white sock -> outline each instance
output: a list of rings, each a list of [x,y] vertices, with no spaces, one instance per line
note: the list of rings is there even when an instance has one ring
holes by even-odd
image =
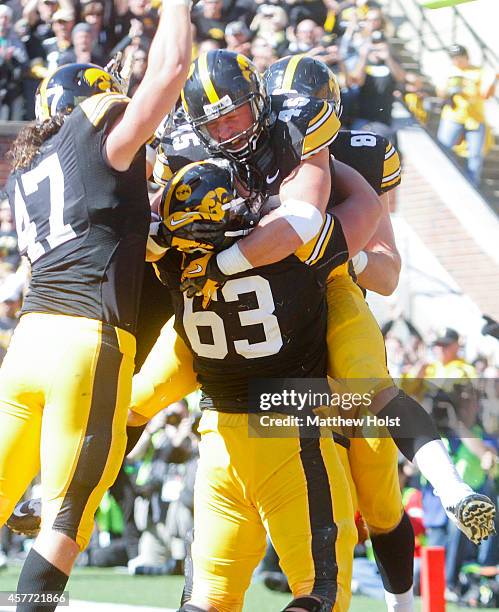
[[[387,607],[388,612],[414,612],[414,599],[413,590],[412,586],[409,590],[404,593],[399,594],[395,594],[385,591],[385,599]]]
[[[440,440],[432,440],[421,447],[416,453],[413,461],[420,471],[423,476],[429,481],[434,488],[436,493],[440,498],[444,507],[449,507],[454,506],[464,497],[474,491],[463,482],[454,465],[442,441]]]

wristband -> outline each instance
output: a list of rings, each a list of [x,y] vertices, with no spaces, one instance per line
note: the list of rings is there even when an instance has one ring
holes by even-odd
[[[220,270],[223,274],[228,276],[240,273],[253,268],[254,267],[246,258],[241,251],[237,243],[219,253],[216,258],[216,262]]]
[[[323,217],[320,211],[313,205],[305,201],[290,199],[283,202],[280,207],[276,209],[276,213],[281,217],[285,219],[301,239],[303,244],[305,244],[317,235],[323,224]]]
[[[357,276],[361,274],[364,271],[368,264],[368,256],[366,252],[362,250],[358,254],[351,258],[352,263],[354,271]]]

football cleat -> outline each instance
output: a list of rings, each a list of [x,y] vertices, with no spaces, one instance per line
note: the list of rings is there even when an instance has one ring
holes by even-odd
[[[446,513],[450,520],[475,544],[479,544],[490,536],[496,534],[494,523],[496,509],[494,504],[490,498],[481,494],[472,493],[463,498],[456,506],[446,508]]]
[[[32,537],[36,537],[40,531],[41,521],[41,498],[34,498],[17,504],[12,514],[9,518],[6,523],[10,530],[16,533]]]

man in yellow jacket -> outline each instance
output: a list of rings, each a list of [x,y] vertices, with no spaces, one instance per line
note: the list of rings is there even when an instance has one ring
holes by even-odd
[[[467,166],[470,179],[477,187],[480,182],[486,138],[485,107],[485,101],[493,95],[495,91],[498,75],[491,79],[483,68],[472,65],[469,60],[467,49],[460,45],[453,45],[449,50],[453,66],[446,83],[440,94],[446,101],[443,107],[438,132],[438,139],[445,147],[450,149],[461,142],[464,137],[467,146],[468,158]]]

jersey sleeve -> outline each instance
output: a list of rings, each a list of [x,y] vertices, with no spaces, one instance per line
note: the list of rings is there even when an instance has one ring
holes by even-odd
[[[301,159],[304,160],[309,158],[324,148],[328,147],[335,140],[340,128],[340,122],[334,111],[333,104],[324,101],[318,111],[314,113],[307,124],[303,140],[301,154]]]
[[[308,266],[312,266],[324,273],[326,278],[330,271],[347,261],[349,256],[346,240],[339,220],[331,213],[327,211],[321,229],[315,237],[307,243],[303,245],[295,252],[295,256]]]
[[[160,144],[156,152],[156,157],[153,169],[153,178],[155,183],[161,186],[165,186],[170,179],[173,175],[173,171],[170,167],[168,158],[163,149],[164,148]]]
[[[401,181],[401,168],[399,155],[395,147],[387,140],[387,144],[385,150],[383,169],[383,175],[380,188],[380,193],[385,193],[398,186]]]
[[[104,93],[89,97],[81,103],[79,107],[93,127],[97,129],[105,132],[113,125],[116,120],[124,111],[130,100],[127,96],[116,93]]]

